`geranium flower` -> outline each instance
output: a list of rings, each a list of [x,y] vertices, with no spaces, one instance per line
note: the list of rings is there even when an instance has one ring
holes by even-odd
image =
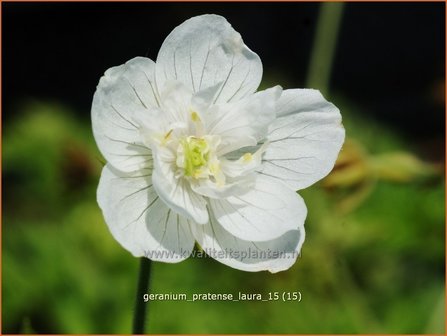
[[[261,59],[245,45],[241,37],[222,16],[204,15],[191,18],[173,30],[161,47],[156,62],[144,57],[137,57],[120,66],[110,68],[100,80],[93,99],[92,112],[93,131],[98,146],[107,161],[102,173],[97,194],[97,198],[110,231],[118,242],[135,256],[143,256],[163,262],[178,262],[185,259],[192,253],[196,241],[210,256],[227,265],[245,271],[267,270],[275,272],[287,269],[295,262],[305,238],[304,223],[307,212],[304,202],[295,191],[307,187],[327,175],[333,166],[344,139],[344,132],[339,111],[334,105],[326,101],[317,90],[303,89],[283,90],[278,86],[256,93],[262,76]]]

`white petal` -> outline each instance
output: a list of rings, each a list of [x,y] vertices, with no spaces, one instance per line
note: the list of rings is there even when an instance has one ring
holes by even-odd
[[[253,187],[245,194],[238,196],[231,196],[226,199],[210,199],[209,204],[217,220],[227,232],[243,240],[258,241],[266,241],[278,238],[288,231],[297,229],[303,226],[307,213],[306,207],[301,197],[293,191],[281,183],[266,177],[258,176]]]
[[[306,89],[285,90],[278,102],[278,108],[277,113],[279,118],[274,121],[269,128],[269,134],[267,138],[270,143],[264,155],[264,162],[260,172],[265,175],[280,179],[294,190],[306,188],[327,175],[332,170],[345,137],[345,132],[341,122],[341,116],[339,110],[331,103],[326,101],[319,91]]]
[[[256,138],[252,136],[238,136],[230,137],[232,136],[227,136],[222,139],[217,151],[217,156],[224,156],[230,159],[237,159],[246,152],[245,149],[248,148],[252,148],[257,146],[258,142]]]
[[[169,81],[165,83],[165,84],[161,94],[161,105],[163,110],[172,123],[178,124],[182,124],[187,125],[190,118],[191,111],[191,104],[192,92],[184,85],[178,81]]]
[[[224,185],[219,185],[219,184],[208,179],[204,179],[197,182],[191,185],[193,190],[197,193],[207,197],[209,197],[217,199],[226,198],[230,196],[245,194],[248,188],[249,188],[254,184],[255,174],[253,174],[239,179],[227,181]]]
[[[162,112],[163,112],[166,126],[170,130],[175,129],[180,130],[184,133],[179,135],[185,136],[194,135],[199,136],[203,136],[203,121],[202,123],[203,114],[209,107],[212,103],[214,97],[219,87],[214,86],[193,94],[191,90],[181,82],[174,80],[166,81],[160,97]],[[192,115],[198,116],[198,120],[194,119]]]
[[[208,214],[205,201],[202,196],[197,194],[192,190],[189,182],[184,177],[176,178],[174,174],[174,169],[170,166],[173,165],[162,162],[158,162],[155,170],[154,170],[152,178],[153,185],[158,195],[168,206],[170,208],[181,215],[200,224],[204,224],[208,222]]]
[[[223,173],[227,176],[232,177],[237,177],[246,175],[250,173],[256,169],[261,164],[262,160],[262,155],[265,151],[269,143],[263,143],[253,154],[248,150],[243,154],[241,150],[237,151],[240,152],[240,157],[236,160],[221,159],[221,165]]]
[[[240,270],[254,272],[267,270],[273,273],[289,269],[295,262],[299,254],[305,238],[305,231],[303,225],[296,230],[290,231],[276,239],[264,242],[255,242],[242,240],[233,236],[223,229],[211,215],[210,223],[205,225],[192,225],[191,227],[196,240],[206,253],[218,261],[226,265]]]
[[[94,137],[101,152],[108,162],[118,169],[126,172],[135,171],[149,165],[151,159],[150,150],[141,143],[136,120],[141,116],[148,113],[148,109],[158,105],[158,96],[154,84],[154,77],[155,65],[150,59],[139,57],[129,60],[126,64],[108,69],[100,80],[94,95],[91,114]]]
[[[206,115],[206,129],[208,133],[221,136],[222,143],[218,151],[218,155],[223,155],[243,146],[252,146],[266,137],[269,124],[276,118],[276,102],[280,97],[282,89],[278,86],[259,92],[251,96],[234,103],[225,104],[212,106]],[[246,139],[249,141],[244,141],[239,145],[239,139]]]
[[[195,93],[193,96],[191,101],[192,109],[197,112],[198,111],[206,111],[213,103],[216,97],[220,90],[222,83],[219,83],[215,85],[202,90]]]
[[[160,89],[166,81],[175,79],[180,81],[189,87],[194,93],[222,82],[222,85],[216,98],[216,102],[226,102],[232,100],[237,100],[256,91],[262,76],[262,64],[258,56],[249,49],[243,42],[241,37],[223,17],[215,15],[203,15],[189,19],[174,29],[166,39],[160,49],[156,63],[156,81]]]
[[[159,198],[152,186],[150,172],[143,172],[132,174],[125,174],[114,169],[111,165],[106,165],[103,169],[97,192],[97,200],[102,210],[106,222],[113,236],[121,245],[135,256],[145,256],[153,260],[168,262],[178,262],[188,258],[194,246],[194,239],[191,233],[190,225],[186,219],[170,210]]]

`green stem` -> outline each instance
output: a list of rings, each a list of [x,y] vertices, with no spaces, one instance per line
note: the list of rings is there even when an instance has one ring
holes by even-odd
[[[145,334],[144,330],[146,319],[146,312],[149,302],[144,302],[143,297],[144,294],[148,293],[151,267],[151,262],[148,258],[142,257],[140,261],[140,265],[136,297],[133,325],[133,334]]]
[[[313,46],[311,54],[306,87],[318,89],[325,95],[327,95],[335,51],[336,50],[337,38],[343,12],[344,3],[340,2],[326,2],[321,4]]]

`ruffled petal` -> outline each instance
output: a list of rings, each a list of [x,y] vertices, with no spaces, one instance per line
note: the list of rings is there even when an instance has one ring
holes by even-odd
[[[256,177],[255,169],[261,164],[262,154],[265,150],[267,143],[259,147],[253,154],[249,151],[242,153],[242,151],[238,160],[229,160],[225,158],[221,158],[219,165],[219,171],[224,177],[225,183],[219,183],[219,181],[212,181],[209,179],[202,179],[191,185],[194,191],[204,196],[217,199],[227,198],[231,196],[238,196],[246,193],[254,184]]]
[[[281,236],[288,231],[295,230],[303,226],[307,213],[306,207],[301,197],[293,191],[281,183],[269,178],[258,176],[253,187],[248,190],[245,194],[237,196],[231,196],[226,199],[210,199],[209,204],[215,217],[221,226],[231,234],[240,239],[250,241],[267,241],[275,239]]]
[[[253,146],[266,137],[269,124],[271,124],[276,116],[276,102],[280,97],[282,89],[278,86],[259,92],[249,97],[233,103],[212,106],[206,115],[206,123],[205,128],[209,134],[218,135],[221,137],[221,144],[218,150],[218,155],[220,156],[245,146]]]
[[[269,241],[261,242],[257,242],[242,240],[233,236],[218,224],[215,218],[211,216],[209,224],[203,225],[191,225],[192,231],[198,243],[209,256],[226,265],[239,270],[254,272],[266,270],[275,273],[289,269],[295,262],[299,254],[305,238],[305,231],[303,226],[291,231],[286,232],[280,237]]]
[[[166,82],[161,92],[161,103],[162,109],[171,123],[175,125],[182,125],[187,126],[189,122],[191,111],[191,103],[192,93],[189,88],[184,85],[178,81],[170,81]]]
[[[186,218],[196,222],[200,224],[204,224],[208,222],[208,214],[205,201],[202,196],[197,194],[192,190],[189,182],[184,177],[176,178],[174,174],[174,169],[171,165],[173,163],[158,162],[156,168],[153,172],[152,180],[154,188],[159,196],[167,206]]]
[[[156,63],[156,80],[159,88],[163,87],[165,82],[171,80],[177,80],[188,86],[194,93],[221,83],[219,91],[215,98],[215,102],[222,102],[235,101],[255,92],[262,78],[262,64],[260,58],[244,44],[241,37],[223,17],[215,15],[204,15],[191,18],[175,28],[165,40],[159,51]]]
[[[242,153],[242,150],[239,150],[240,157],[236,160],[230,160],[223,158],[221,161],[221,165],[223,173],[227,176],[235,178],[237,177],[244,176],[254,171],[261,164],[262,160],[262,156],[266,149],[269,143],[264,143],[257,148],[255,152],[251,153],[250,148],[244,153]]]
[[[101,152],[108,162],[118,169],[127,172],[135,171],[141,168],[150,166],[151,158],[151,151],[141,143],[140,138],[138,120],[152,109],[158,105],[158,94],[155,89],[154,78],[155,65],[150,59],[138,57],[127,62],[126,64],[108,69],[100,80],[94,95],[91,114],[94,137]],[[155,118],[152,123],[158,123]]]
[[[151,175],[148,171],[132,174],[125,174],[114,169],[111,165],[106,165],[103,169],[97,192],[97,199],[109,229],[116,240],[136,257],[144,256],[154,260],[173,263],[182,261],[190,255],[194,245],[194,239],[192,235],[189,222],[183,217],[177,214],[170,209],[160,200],[151,183]]]
[[[331,103],[326,101],[319,91],[307,89],[285,90],[278,102],[277,112],[278,118],[270,125],[268,138],[269,144],[263,158],[263,164],[260,173],[283,181],[294,190],[306,188],[324,177],[332,170],[345,138],[345,131],[341,123],[341,116],[338,108]]]
[[[251,187],[254,183],[255,176],[254,175],[245,176],[239,179],[233,179],[227,182],[223,185],[221,185],[208,179],[204,179],[192,184],[191,185],[192,189],[197,193],[204,196],[217,199],[227,198],[230,196],[235,196],[243,194]]]

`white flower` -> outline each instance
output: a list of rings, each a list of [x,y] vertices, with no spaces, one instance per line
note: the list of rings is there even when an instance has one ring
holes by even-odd
[[[306,188],[328,174],[333,166],[344,139],[344,131],[338,109],[315,90],[303,89],[283,90],[278,86],[256,93],[263,74],[260,58],[244,44],[240,36],[222,16],[204,15],[191,18],[173,30],[163,43],[155,63],[147,58],[137,57],[120,66],[109,69],[101,79],[93,99],[92,114],[93,131],[98,146],[108,163],[103,170],[98,189],[97,197],[108,227],[117,241],[134,255],[166,262],[178,262],[187,258],[193,250],[195,240],[212,257],[229,266],[246,271],[268,270],[274,272],[288,269],[295,261],[304,240],[304,222],[307,212],[304,202],[295,190]]]

